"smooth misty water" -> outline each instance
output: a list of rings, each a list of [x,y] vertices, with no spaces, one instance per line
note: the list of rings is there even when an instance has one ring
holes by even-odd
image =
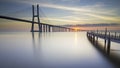
[[[8,32],[4,33],[0,33],[0,68],[115,68],[112,63],[101,54],[88,40],[85,32],[62,32],[44,33],[39,33],[21,32]]]

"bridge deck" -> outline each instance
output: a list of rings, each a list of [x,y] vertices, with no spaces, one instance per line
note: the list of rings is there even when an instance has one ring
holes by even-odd
[[[28,23],[32,23],[32,21],[21,19],[12,17],[4,16],[0,16],[0,18],[5,19],[11,20],[24,22]],[[65,27],[54,25],[42,23],[34,22],[36,24],[48,25],[52,27],[56,27],[63,28],[70,29],[72,28]]]

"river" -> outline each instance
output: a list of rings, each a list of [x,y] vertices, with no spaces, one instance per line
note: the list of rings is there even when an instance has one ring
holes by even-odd
[[[36,33],[26,32],[1,32],[0,35],[0,68],[115,68],[113,64],[98,50],[89,42],[86,36],[86,32],[52,32],[40,33],[34,32]]]

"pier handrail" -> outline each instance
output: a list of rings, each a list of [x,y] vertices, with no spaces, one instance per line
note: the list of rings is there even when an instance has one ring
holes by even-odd
[[[115,42],[120,43],[120,33],[115,32],[111,32],[99,31],[101,32],[97,31],[99,32],[95,31],[90,31],[86,33],[92,35],[93,35],[98,37],[104,39],[108,40],[110,38],[111,41]]]
[[[110,53],[111,42],[113,42],[120,43],[120,33],[114,32],[108,32],[107,29],[103,32],[102,30],[102,32],[97,30],[98,31],[91,31],[87,32],[87,36],[88,38],[91,42],[92,43],[95,45],[98,45],[98,38],[102,38],[104,41],[104,51],[107,51],[108,56]]]

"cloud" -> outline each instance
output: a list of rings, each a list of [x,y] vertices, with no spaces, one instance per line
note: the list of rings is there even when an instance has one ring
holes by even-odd
[[[34,1],[30,0],[32,1],[25,0],[27,1],[22,0],[24,1],[20,1],[24,3],[33,5],[34,4],[39,4],[41,8],[42,7],[53,8],[55,9],[64,10],[72,12],[74,11],[75,13],[75,11],[80,12],[88,12],[93,13],[106,14],[113,14],[115,10],[114,11],[110,9],[106,9],[104,4],[101,2],[96,3],[92,5],[81,5],[83,6],[77,5],[73,7],[69,6],[68,7],[68,2],[65,3],[65,5],[61,4],[63,3],[58,3],[62,1],[63,1],[64,4],[64,1],[75,2],[77,3],[81,0],[46,0]],[[75,4],[74,2],[73,4]]]
[[[47,23],[49,20],[51,23],[62,24],[88,24],[95,23],[99,23],[102,22],[103,24],[104,21],[97,20],[96,18],[80,18],[76,16],[63,16],[65,17],[53,18],[41,18],[41,20],[43,23]],[[50,24],[49,22],[48,24]],[[99,21],[100,22],[98,22],[98,21]]]
[[[52,18],[48,17],[48,19],[52,21],[67,22],[67,23],[69,22],[73,23],[71,22],[78,23],[82,22],[85,23],[89,23],[90,21],[93,22],[97,23],[98,21],[101,22],[120,22],[119,19],[120,18],[119,15],[117,15],[118,10],[117,10],[113,8],[112,9],[110,8],[106,8],[105,4],[102,2],[98,2],[92,5],[87,4],[89,5],[75,6],[74,7],[72,6],[73,7],[66,5],[68,4],[64,5],[59,3],[60,2],[70,2],[68,3],[72,2],[70,3],[75,2],[73,3],[77,2],[75,3],[82,1],[80,0],[38,0],[40,1],[36,0],[35,1],[31,0],[30,1],[28,0],[22,0],[22,2],[28,4],[32,5],[34,4],[38,4],[41,6],[39,7],[57,9],[62,10],[67,12],[71,12],[71,15],[69,16],[65,16],[62,18],[59,17],[59,16],[56,18]]]
[[[100,19],[109,21],[116,22],[120,22],[119,17],[113,17],[100,15],[94,14],[86,13],[86,15],[91,16],[96,18],[100,18]]]
[[[43,7],[53,8],[58,9],[65,10],[73,12],[77,11],[75,12],[85,12],[83,13],[88,12],[93,13],[106,14],[111,14],[109,10],[109,12],[105,12],[98,10],[100,11],[94,10],[100,8],[96,6],[99,6],[97,5],[93,6],[89,7],[91,6],[87,7],[89,6],[79,7],[72,7],[59,5],[49,4],[44,4],[46,3],[42,4],[44,3],[40,3],[40,6]],[[106,11],[108,11],[107,9]],[[102,10],[103,10],[103,9],[102,8]]]
[[[78,3],[82,0],[61,0],[61,1],[66,2],[72,4]],[[59,0],[59,1],[60,1],[60,0]]]
[[[58,18],[41,18],[41,20],[45,20],[45,19],[53,21],[66,22],[74,22],[72,23],[80,22],[75,20],[70,20]]]

